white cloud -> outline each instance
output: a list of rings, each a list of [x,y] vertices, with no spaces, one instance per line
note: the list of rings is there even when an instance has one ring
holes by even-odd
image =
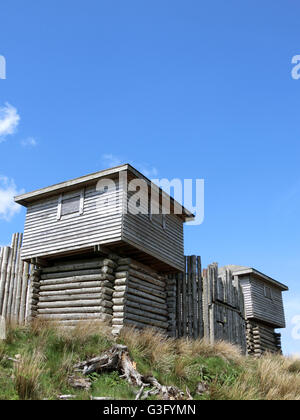
[[[122,159],[121,157],[111,154],[105,154],[103,155],[102,156],[102,160],[106,162],[105,163],[106,167],[110,167],[119,166],[124,163],[128,163],[139,170],[143,175],[149,178],[157,177],[158,175],[158,170],[150,165],[146,163],[139,163],[128,160]]]
[[[23,190],[17,190],[14,180],[7,177],[0,177],[0,219],[7,220],[5,221],[10,221],[14,215],[18,213],[21,209],[20,205],[14,202],[14,196],[21,194],[25,191]]]
[[[29,137],[25,139],[24,138],[21,142],[21,145],[24,147],[35,147],[37,144],[37,142],[35,138],[33,137]]]
[[[8,103],[6,103],[4,107],[0,107],[0,143],[5,140],[5,139],[7,135],[11,135],[15,133],[20,120],[20,117],[18,113],[17,109]]]
[[[145,164],[136,164],[137,169],[145,176],[150,179],[158,176],[158,170],[154,167],[149,166],[151,165]]]
[[[119,159],[121,158],[112,154],[103,154],[101,159],[105,161],[107,166],[109,167],[120,166],[122,163],[122,159]]]

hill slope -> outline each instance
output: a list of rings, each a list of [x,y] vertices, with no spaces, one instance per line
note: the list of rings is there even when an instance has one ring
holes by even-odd
[[[117,342],[127,346],[133,364],[142,375],[153,375],[162,385],[172,385],[183,391],[183,398],[204,399],[296,399],[300,400],[300,362],[280,356],[267,355],[260,359],[240,356],[238,348],[222,341],[213,346],[201,340],[171,340],[151,330],[141,332],[131,329],[123,331]],[[27,327],[10,327],[6,341],[0,341],[0,399],[57,399],[61,395],[72,395],[74,399],[90,399],[90,397],[109,397],[113,399],[135,399],[139,389],[131,385],[116,371],[93,373],[85,378],[74,370],[74,365],[80,361],[100,355],[115,344],[115,339],[110,335],[109,328],[101,324],[81,324],[72,330],[63,330],[37,323]],[[83,388],[75,388],[70,385],[70,379],[74,386],[74,378]],[[151,395],[150,399],[159,399],[160,395]]]

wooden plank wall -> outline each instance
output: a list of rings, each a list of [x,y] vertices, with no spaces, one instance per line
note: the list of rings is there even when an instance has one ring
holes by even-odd
[[[133,194],[128,192],[128,212],[123,215],[122,240],[126,241],[137,246],[141,250],[169,264],[177,270],[183,270],[183,257],[184,253],[183,236],[183,222],[178,215],[172,214],[165,215],[165,225],[163,226],[155,221],[155,215],[152,215],[152,221],[149,216],[147,208],[141,206],[140,210],[144,214],[134,214],[134,209],[133,204],[129,201]]]
[[[207,269],[201,271],[201,261],[200,257],[194,256],[187,256],[185,259],[185,275],[176,275],[177,287],[176,294],[177,298],[176,311],[176,337],[205,338],[213,343],[217,340],[224,340],[240,346],[243,352],[246,353],[246,338],[244,302],[242,290],[237,278],[232,278],[232,273],[228,270],[221,275],[218,272],[218,266],[216,263],[209,265]]]
[[[12,235],[12,241],[11,246],[5,246],[0,249],[0,315],[4,316],[7,322],[12,322],[22,324],[26,321],[28,310],[29,292],[30,294],[29,280],[31,269],[31,265],[21,260],[21,248],[23,236],[20,232]]]
[[[121,240],[122,216],[121,208],[122,204],[121,198],[123,193],[121,188],[117,184],[116,191],[103,193],[96,190],[96,185],[88,187],[83,191],[81,187],[74,191],[84,194],[84,198],[83,213],[72,214],[63,216],[57,221],[58,207],[60,198],[60,194],[39,201],[29,206],[27,210],[22,251],[22,257],[29,260],[34,257],[43,256],[54,255],[58,253],[87,248],[95,245],[115,242]],[[64,195],[64,199],[68,197],[69,193]]]

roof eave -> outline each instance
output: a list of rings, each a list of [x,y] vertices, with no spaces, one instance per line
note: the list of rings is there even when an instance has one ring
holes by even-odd
[[[115,174],[122,171],[129,171],[137,177],[145,179],[148,184],[151,185],[151,180],[149,179],[140,172],[130,165],[131,164],[126,163],[112,168],[96,172],[91,174],[76,178],[49,186],[41,189],[35,190],[31,192],[20,195],[14,197],[15,202],[26,207],[31,203],[38,200],[51,195],[58,194],[66,189],[70,189],[74,187],[87,184],[99,178],[104,177]],[[182,208],[182,214],[177,214],[183,218],[185,222],[188,221],[194,220],[195,215],[188,210],[171,197],[172,203],[176,203],[178,205]],[[163,190],[160,188],[161,192]]]
[[[283,291],[287,291],[289,290],[288,286],[287,286],[268,276],[253,268],[249,268],[249,269],[237,271],[234,272],[233,275],[242,276],[242,275],[253,274],[281,289]]]

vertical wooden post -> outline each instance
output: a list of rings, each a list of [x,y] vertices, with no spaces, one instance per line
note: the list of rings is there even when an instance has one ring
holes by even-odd
[[[11,278],[12,267],[13,261],[13,253],[14,247],[16,240],[17,235],[13,233],[12,242],[12,246],[10,249],[9,258],[7,268],[6,282],[5,286],[4,299],[3,308],[2,313],[3,311],[3,316],[8,320],[10,315],[9,298],[10,298]]]
[[[177,333],[177,337],[181,337],[182,335],[182,278],[184,274],[183,273],[179,273],[177,276],[177,302],[176,307],[177,305],[176,312],[177,316],[176,325]]]
[[[30,269],[30,265],[26,262],[25,261],[23,268],[23,270],[21,280],[21,298],[20,302],[19,319],[19,323],[22,324],[25,322],[26,313],[27,295],[28,289],[28,285]]]
[[[10,247],[7,246],[3,248],[3,252],[1,268],[0,287],[0,315],[4,315],[4,302],[5,292],[7,277],[8,264],[10,253]]]
[[[16,302],[17,294],[18,282],[19,266],[21,262],[20,254],[20,250],[22,241],[22,235],[20,232],[17,236],[17,240],[15,252],[14,268],[13,273],[13,287],[12,291],[11,310],[11,320],[15,322],[17,322],[16,316]]]
[[[193,336],[193,308],[192,289],[192,258],[190,255],[188,258],[188,334],[191,339]]]
[[[24,263],[21,259],[21,250],[23,235],[21,234],[18,251],[18,257],[19,263],[18,261],[17,281],[16,294],[14,310],[14,319],[15,319],[17,323],[19,323],[20,309],[21,299],[22,279],[22,275],[24,267]]]
[[[15,280],[16,260],[17,249],[19,238],[19,233],[17,233],[12,244],[12,260],[11,264],[10,281],[10,285],[8,291],[7,313],[6,317],[8,321],[12,321],[12,312],[13,298],[15,287]]]
[[[182,309],[183,329],[183,336],[186,337],[187,335],[187,295],[186,291],[187,287],[186,288],[187,280],[187,257],[185,257],[185,272],[183,276],[182,289]]]
[[[193,331],[193,335],[194,339],[198,338],[199,334],[198,327],[198,320],[197,299],[197,260],[195,255],[194,254],[191,258],[191,272],[192,292],[192,303]]]
[[[199,338],[203,338],[204,337],[203,316],[203,294],[202,273],[201,258],[199,255],[197,258],[197,273],[198,293],[198,326]]]

